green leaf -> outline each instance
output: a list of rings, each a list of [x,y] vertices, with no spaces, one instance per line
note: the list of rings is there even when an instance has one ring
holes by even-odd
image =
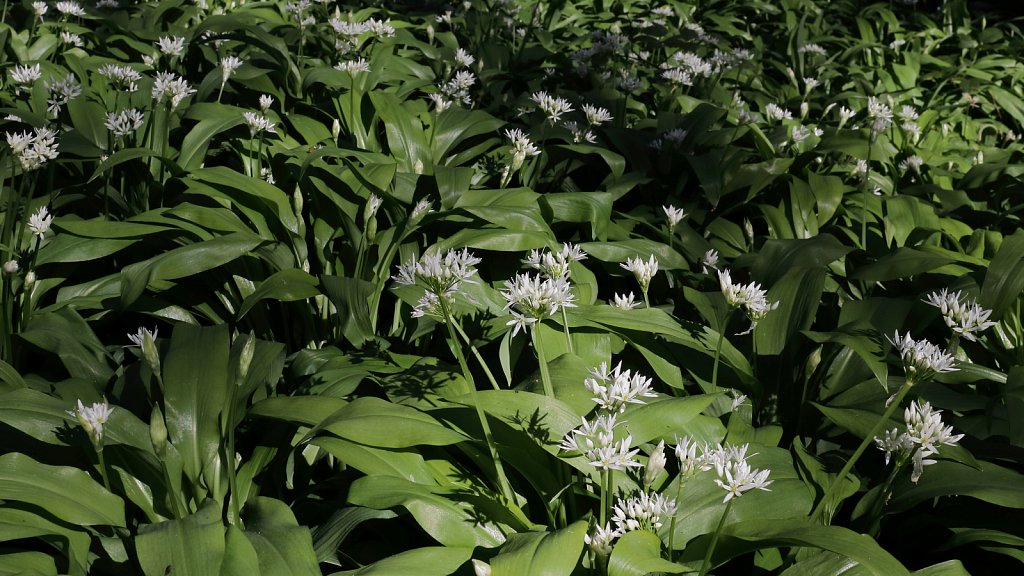
[[[923,502],[946,496],[968,496],[1006,508],[1019,509],[1024,508],[1024,493],[1019,489],[1024,481],[1024,474],[1015,471],[990,462],[978,461],[976,467],[945,460],[940,460],[934,464],[926,467],[917,485],[906,482],[896,484],[888,509],[891,512],[903,511]]]
[[[317,425],[346,405],[347,401],[342,399],[328,396],[301,396],[287,397],[279,396],[265,399],[253,405],[249,412],[249,416],[272,418],[312,426]]]
[[[458,443],[469,439],[464,435],[446,427],[429,415],[414,408],[396,404],[374,397],[362,397],[354,400],[340,410],[330,419],[330,423],[325,423],[322,428],[343,438],[372,446],[388,448],[402,448],[420,445],[430,445],[441,446]]]
[[[13,508],[2,508],[0,512],[0,542],[9,542],[15,540],[48,536],[51,540],[53,535],[66,542],[66,547],[61,546],[70,564],[70,573],[77,575],[86,575],[88,567],[88,555],[91,539],[89,533],[77,530],[52,522],[41,515],[30,511]],[[7,562],[10,556],[0,556],[0,566],[9,566]],[[0,574],[5,574],[2,567]]]
[[[0,576],[57,576],[58,572],[53,558],[41,552],[16,552],[0,555]]]
[[[169,439],[181,455],[185,472],[194,482],[199,479],[204,465],[216,457],[221,443],[220,426],[220,415],[227,402],[233,383],[229,377],[229,346],[228,327],[222,324],[210,327],[198,327],[179,323],[174,330],[167,355],[162,361],[166,421]]]
[[[220,516],[220,508],[215,501],[210,500],[203,504],[197,512],[184,518],[141,526],[134,540],[140,566],[145,576],[163,576],[170,574],[177,576],[207,576],[220,573],[225,551],[224,529]]]
[[[33,316],[28,328],[20,334],[23,339],[56,355],[72,377],[88,381],[98,386],[105,386],[113,374],[103,345],[89,326],[75,310],[68,308],[62,308],[52,312],[39,313]]]
[[[285,503],[273,498],[265,497],[258,497],[248,502],[243,512],[245,527],[245,535],[253,545],[259,561],[260,572],[265,575],[282,576],[320,576],[321,574],[313,547],[312,536],[307,528],[298,524],[292,511]]]
[[[293,210],[290,198],[280,189],[258,178],[253,178],[228,168],[219,166],[200,169],[193,172],[191,178],[197,181],[211,185],[226,194],[238,205],[251,207],[256,209],[267,218],[268,222],[279,223],[284,229],[293,234],[299,234],[299,222]]]
[[[875,262],[854,270],[850,275],[851,279],[879,282],[905,278],[932,271],[954,262],[953,259],[906,247],[898,248],[892,253],[881,258]]]
[[[608,576],[645,576],[651,573],[676,574],[697,571],[697,567],[671,562],[661,557],[661,540],[654,533],[644,530],[635,530],[627,533],[616,541],[609,561],[608,570]]]
[[[714,553],[712,565],[716,566],[731,558],[756,550],[775,547],[801,546],[817,548],[839,553],[858,563],[870,574],[881,576],[893,576],[910,575],[906,568],[869,536],[856,533],[846,528],[813,524],[805,520],[783,520],[751,519],[726,527]],[[684,559],[692,561],[703,556],[707,545],[706,539],[700,545],[688,546],[684,553]]]
[[[269,299],[288,302],[307,299],[320,294],[317,280],[302,269],[289,268],[276,272],[258,285],[253,293],[246,297],[239,308],[237,318],[241,319],[252,307],[262,300]]]
[[[381,511],[360,507],[345,507],[334,512],[327,521],[315,527],[312,534],[314,548],[319,562],[331,561],[337,562],[336,555],[337,550],[346,537],[363,522],[369,520],[390,519],[398,516],[392,511]]]
[[[396,95],[381,91],[373,91],[368,94],[384,125],[389,149],[393,157],[398,161],[399,171],[411,173],[421,173],[433,166],[433,161],[422,124],[403,104]],[[416,169],[418,163],[420,170]]]
[[[97,525],[125,526],[124,502],[121,498],[109,492],[80,468],[42,464],[21,453],[9,453],[0,456],[0,499],[27,503],[41,508],[51,515],[72,525],[92,526]]]
[[[441,489],[417,484],[401,478],[382,476],[366,476],[353,481],[349,491],[349,500],[351,504],[382,510],[398,506],[407,508],[425,532],[443,545],[450,547],[471,547],[480,546],[490,548],[498,546],[505,541],[505,536],[499,526],[477,514],[474,508],[461,499],[449,499]]]
[[[645,405],[629,405],[622,416],[625,428],[633,438],[634,445],[663,439],[670,443],[674,443],[674,435],[687,435],[688,423],[715,401],[716,395],[697,395],[684,397],[661,397],[649,400]]]
[[[161,280],[173,280],[197,275],[249,254],[263,242],[256,236],[235,233],[184,246],[165,252],[145,261],[127,266],[121,271],[122,286],[121,304],[126,307],[134,303],[146,288]]]
[[[422,547],[398,553],[356,570],[332,573],[336,576],[406,576],[413,574],[420,576],[445,576],[456,573],[459,567],[467,562],[472,555],[473,549],[465,547]]]
[[[374,336],[371,324],[368,300],[376,288],[372,283],[360,279],[325,275],[320,278],[324,292],[337,309],[337,318],[346,339],[354,346],[359,347]]]
[[[535,532],[512,534],[501,548],[501,552],[490,560],[491,576],[518,576],[522,575],[541,576],[569,576],[577,566],[584,544],[584,539],[587,529],[587,521],[578,521],[565,528],[552,532]]]
[[[1024,291],[1024,230],[1019,230],[1012,235],[1004,239],[987,270],[979,301],[982,306],[992,310],[992,320],[999,321]]]

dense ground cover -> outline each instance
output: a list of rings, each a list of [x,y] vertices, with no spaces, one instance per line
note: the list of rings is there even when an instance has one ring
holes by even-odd
[[[325,2],[23,2],[3,5],[0,179],[2,289],[0,293],[0,574],[506,574],[1006,574],[1024,563],[1024,378],[1022,182],[1024,42],[1016,22],[971,14],[963,1],[921,4],[838,1],[377,2],[372,6]]]

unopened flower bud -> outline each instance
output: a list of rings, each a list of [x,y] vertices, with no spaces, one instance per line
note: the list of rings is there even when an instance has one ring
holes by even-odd
[[[150,436],[154,451],[158,457],[162,458],[166,451],[168,434],[163,414],[158,404],[154,404],[151,415],[150,426]]]
[[[667,462],[667,458],[664,451],[665,445],[664,441],[661,441],[649,457],[648,463],[645,468],[644,483],[645,486],[651,486],[653,483],[664,470]]]
[[[36,279],[36,275],[34,271],[29,271],[25,277],[25,288],[31,287],[35,283]]]
[[[5,274],[12,275],[16,273],[19,269],[19,265],[17,260],[13,259],[8,261],[3,264],[3,271]]]

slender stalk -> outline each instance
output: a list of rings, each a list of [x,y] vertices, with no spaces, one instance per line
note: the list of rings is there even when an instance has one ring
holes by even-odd
[[[959,335],[954,332],[950,340],[948,354],[955,358],[958,350],[959,342]]]
[[[479,351],[469,338],[459,323],[454,323],[454,327],[465,342],[470,348],[491,384],[494,390],[500,390],[500,387],[485,361]]]
[[[646,288],[642,288],[642,294],[645,306],[645,308],[650,308],[650,306],[648,296],[648,292]]]
[[[669,532],[668,549],[669,561],[673,562],[675,561],[674,557],[675,553],[674,548],[674,535],[677,518],[677,514],[673,514],[670,523]],[[681,497],[682,481],[682,474],[677,474],[676,494],[675,498],[678,503]]]
[[[730,509],[735,499],[730,499],[726,504],[725,509],[713,535],[711,542],[705,554],[699,576],[705,576],[710,566],[711,559]]]
[[[602,528],[606,525],[608,516],[611,506],[611,469],[604,469],[601,473],[601,494],[599,515],[600,525]]]
[[[546,395],[551,398],[555,397],[550,377],[546,355],[543,344],[542,336],[540,332],[539,322],[531,331],[533,338],[534,347],[537,355],[543,387]]]
[[[868,205],[869,195],[868,188],[870,172],[871,172],[870,164],[872,157],[873,146],[875,138],[873,133],[869,141],[865,175],[861,185],[862,189],[862,215],[861,238],[861,248],[866,250],[867,234]]]
[[[711,392],[714,392],[718,390],[717,384],[718,372],[720,361],[721,352],[724,340],[725,332],[728,328],[732,315],[732,310],[730,310],[719,329],[719,336],[715,351],[713,368]]]
[[[98,459],[98,463],[104,486],[108,492],[112,492],[111,486],[107,470],[103,453],[103,447],[101,446],[96,448]]]
[[[910,383],[905,383],[897,393],[881,416],[833,481],[829,485],[823,496],[815,506],[811,513],[810,518],[812,522],[816,521],[821,515],[825,508],[826,504],[867,447],[874,439],[889,420],[892,415],[899,407],[904,397],[911,387]]]
[[[562,306],[561,311],[563,323],[563,328],[565,335],[568,351],[573,354],[575,354],[574,346],[569,327],[566,308]]]
[[[444,322],[448,330],[452,349],[457,358],[461,370],[468,383],[470,398],[479,418],[485,439],[495,470],[502,493],[509,503],[515,503],[516,499],[504,471],[486,415],[480,404],[473,379],[460,345],[454,327],[454,319],[442,296],[440,301]]]

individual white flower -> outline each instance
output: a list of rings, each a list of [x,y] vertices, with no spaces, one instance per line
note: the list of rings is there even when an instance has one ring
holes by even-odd
[[[505,287],[501,292],[507,303],[506,307],[513,313],[513,319],[506,324],[513,327],[513,337],[521,330],[536,324],[553,315],[563,308],[575,307],[575,296],[571,289],[571,285],[564,277],[546,278],[521,272],[512,279],[505,282]]]
[[[955,446],[964,434],[953,434],[952,427],[944,425],[941,419],[941,411],[933,410],[928,402],[922,404],[916,399],[904,412],[904,420],[907,428],[906,432],[901,432],[896,428],[886,431],[883,436],[874,438],[876,445],[885,452],[885,463],[888,465],[893,455],[896,455],[896,467],[901,467],[909,461],[913,464],[911,481],[917,483],[922,475],[924,466],[936,463],[929,457],[938,453],[941,445]]]
[[[475,62],[475,58],[462,48],[458,48],[455,53],[454,58],[455,62],[457,66],[462,67],[468,68]]]
[[[902,360],[908,386],[930,379],[936,374],[957,371],[954,357],[926,340],[914,341],[907,332],[901,339],[897,330],[894,338],[889,341],[895,346]]]
[[[53,220],[53,216],[49,214],[48,210],[45,206],[41,206],[35,213],[30,216],[27,226],[37,238],[42,239],[49,230]]]
[[[841,106],[838,110],[840,119],[839,124],[840,129],[851,119],[856,116],[856,112],[849,108],[845,106]]]
[[[975,334],[996,325],[996,322],[988,320],[993,311],[982,308],[975,300],[968,301],[962,300],[960,292],[950,293],[944,287],[941,291],[930,293],[925,301],[939,308],[946,324],[954,333],[970,341],[977,341]]]
[[[620,535],[616,530],[612,529],[610,522],[603,526],[595,526],[593,531],[584,536],[585,543],[590,547],[593,552],[599,556],[606,557],[612,553],[613,547],[613,541]]]
[[[700,471],[708,471],[714,467],[708,455],[711,450],[707,444],[701,445],[691,437],[687,436],[682,438],[676,438],[677,443],[674,451],[679,463],[679,473],[681,477],[688,478]],[[697,453],[700,448],[700,454]]]
[[[644,482],[644,486],[650,486],[665,469],[667,462],[667,457],[665,454],[665,444],[662,439],[651,454],[645,467]]]
[[[113,407],[109,406],[105,400],[103,403],[94,403],[89,406],[85,406],[79,398],[77,405],[77,410],[68,412],[69,415],[77,418],[81,426],[86,432],[97,451],[102,450],[104,431],[104,427],[113,411]]]
[[[40,64],[32,65],[16,65],[11,71],[11,81],[20,87],[26,87],[34,83],[41,78],[41,71]]]
[[[822,56],[827,56],[828,54],[826,50],[818,44],[814,43],[808,43],[803,45],[798,48],[798,52],[808,54],[814,54]]]
[[[257,135],[265,132],[273,134],[276,133],[275,127],[275,123],[269,120],[266,116],[251,111],[247,111],[243,113],[246,125],[250,128],[250,137],[253,138]]]
[[[432,211],[432,202],[428,199],[421,199],[414,207],[409,217],[410,222],[417,223],[428,213]]]
[[[560,97],[554,97],[543,91],[538,91],[531,95],[531,99],[534,103],[545,115],[548,121],[552,125],[559,121],[562,115],[572,111],[573,108],[570,102]]]
[[[852,172],[853,175],[858,178],[863,179],[867,178],[868,173],[869,169],[869,165],[867,161],[863,159],[857,159],[855,162],[853,171]]]
[[[590,104],[583,104],[582,108],[589,124],[593,126],[598,126],[613,119],[610,113],[607,109],[601,107],[597,107]]]
[[[719,469],[719,478],[714,482],[727,492],[723,502],[727,502],[732,498],[742,496],[745,492],[755,489],[771,491],[766,487],[774,481],[767,479],[770,473],[769,469],[761,470],[752,468],[745,459],[742,460],[731,460]]]
[[[719,253],[713,249],[709,249],[704,255],[701,262],[702,268],[702,273],[707,274],[709,273],[709,269],[718,270],[719,258]]]
[[[4,263],[2,269],[4,274],[11,275],[17,273],[20,268],[19,262],[15,259],[11,259]]]
[[[161,53],[170,57],[180,57],[184,51],[184,37],[166,36],[159,38],[156,44]]]
[[[620,534],[638,530],[647,530],[655,532],[663,525],[664,519],[673,515],[676,510],[676,503],[674,499],[670,499],[656,493],[641,492],[636,496],[626,499],[618,499],[612,511],[612,521]]]
[[[517,170],[520,168],[527,157],[539,155],[540,151],[534,144],[526,133],[518,129],[505,130],[506,137],[511,141],[512,145],[513,170]]]
[[[734,308],[745,306],[750,306],[766,300],[766,292],[761,288],[759,283],[741,284],[732,282],[730,269],[723,269],[718,271],[721,289],[728,305]]]
[[[38,20],[42,21],[45,15],[48,10],[48,6],[46,2],[38,1],[34,1],[32,4],[32,8]]]
[[[227,56],[221,59],[220,64],[222,75],[222,84],[225,84],[238,68],[242,66],[244,62],[238,57],[231,55],[232,56]]]
[[[262,94],[259,99],[259,105],[262,112],[267,112],[272,105],[274,100],[272,96],[267,94]]]
[[[61,31],[60,33],[61,43],[71,45],[76,47],[80,47],[84,46],[84,42],[79,35],[66,31]]]
[[[764,112],[765,116],[768,120],[773,120],[777,121],[794,119],[791,111],[784,109],[774,103],[768,103],[765,108]]]
[[[360,73],[369,72],[370,68],[368,62],[363,58],[358,58],[360,59],[342,61],[335,65],[335,69],[347,73],[351,76],[354,76]]]
[[[78,2],[70,1],[61,1],[56,3],[57,10],[66,16],[70,16],[81,17],[85,15],[85,11]]]
[[[70,74],[58,80],[52,78],[44,84],[48,92],[47,105],[47,110],[51,117],[56,118],[59,114],[63,106],[67,104],[73,99],[81,95],[81,86],[77,81],[73,74]]]
[[[662,207],[668,221],[670,229],[674,229],[687,215],[684,209],[674,207],[674,206],[667,205]]]
[[[575,261],[581,261],[587,258],[587,254],[577,245],[566,242],[558,252],[542,251],[534,249],[523,262],[528,266],[541,272],[546,278],[568,278],[570,274],[570,264]]]
[[[158,334],[158,327],[151,330],[144,327],[140,327],[135,334],[129,333],[127,336],[132,345],[141,348],[142,348],[144,343],[148,337],[148,339],[155,342]]]
[[[652,389],[652,379],[628,370],[623,371],[621,362],[610,372],[606,363],[602,362],[600,366],[589,371],[590,377],[585,379],[584,386],[590,393],[594,395],[591,399],[603,410],[610,413],[623,413],[628,404],[645,404],[644,398],[652,398],[658,396]]]
[[[563,126],[571,132],[574,143],[581,143],[586,142],[591,144],[596,143],[596,134],[589,129],[581,125],[575,121],[568,121],[563,122]]]
[[[107,113],[105,125],[113,134],[115,138],[120,139],[132,134],[142,126],[144,118],[142,111],[132,108],[118,112]]]
[[[626,263],[620,263],[620,267],[633,273],[643,292],[647,292],[651,281],[658,271],[659,267],[659,263],[656,257],[652,254],[646,262],[639,257],[627,259]]]
[[[158,103],[162,102],[165,98],[170,101],[172,110],[176,108],[185,98],[196,92],[185,79],[180,77],[173,73],[169,72],[159,72],[154,82],[152,90],[152,96]]]
[[[873,96],[869,97],[867,114],[871,122],[872,138],[892,126],[893,122],[893,113],[890,107]]]
[[[918,155],[911,155],[900,162],[899,167],[901,171],[905,173],[911,170],[919,175],[924,160]]]
[[[592,422],[581,417],[581,426],[568,432],[559,445],[562,450],[581,453],[596,469],[623,470],[632,467],[639,467],[643,465],[634,457],[639,453],[639,449],[630,449],[631,435],[616,441],[614,433],[617,414],[599,414]]]
[[[413,311],[414,318],[426,314],[444,319],[444,311],[451,312],[451,307],[457,294],[469,298],[461,288],[461,283],[476,283],[473,279],[477,272],[474,266],[482,261],[466,249],[460,250],[450,250],[443,256],[438,252],[427,252],[418,261],[414,258],[403,264],[399,265],[397,274],[391,278],[400,286],[417,285],[421,286],[427,291]]]
[[[609,300],[608,305],[625,310],[629,310],[639,306],[641,304],[635,300],[635,295],[631,292],[627,295],[614,294],[613,299]]]
[[[105,64],[98,68],[96,72],[109,80],[115,88],[124,90],[128,92],[135,92],[138,88],[137,82],[142,78],[141,74],[130,67],[126,65]]]
[[[261,178],[269,184],[274,185],[277,184],[272,171],[269,167],[261,167],[260,172]]]

